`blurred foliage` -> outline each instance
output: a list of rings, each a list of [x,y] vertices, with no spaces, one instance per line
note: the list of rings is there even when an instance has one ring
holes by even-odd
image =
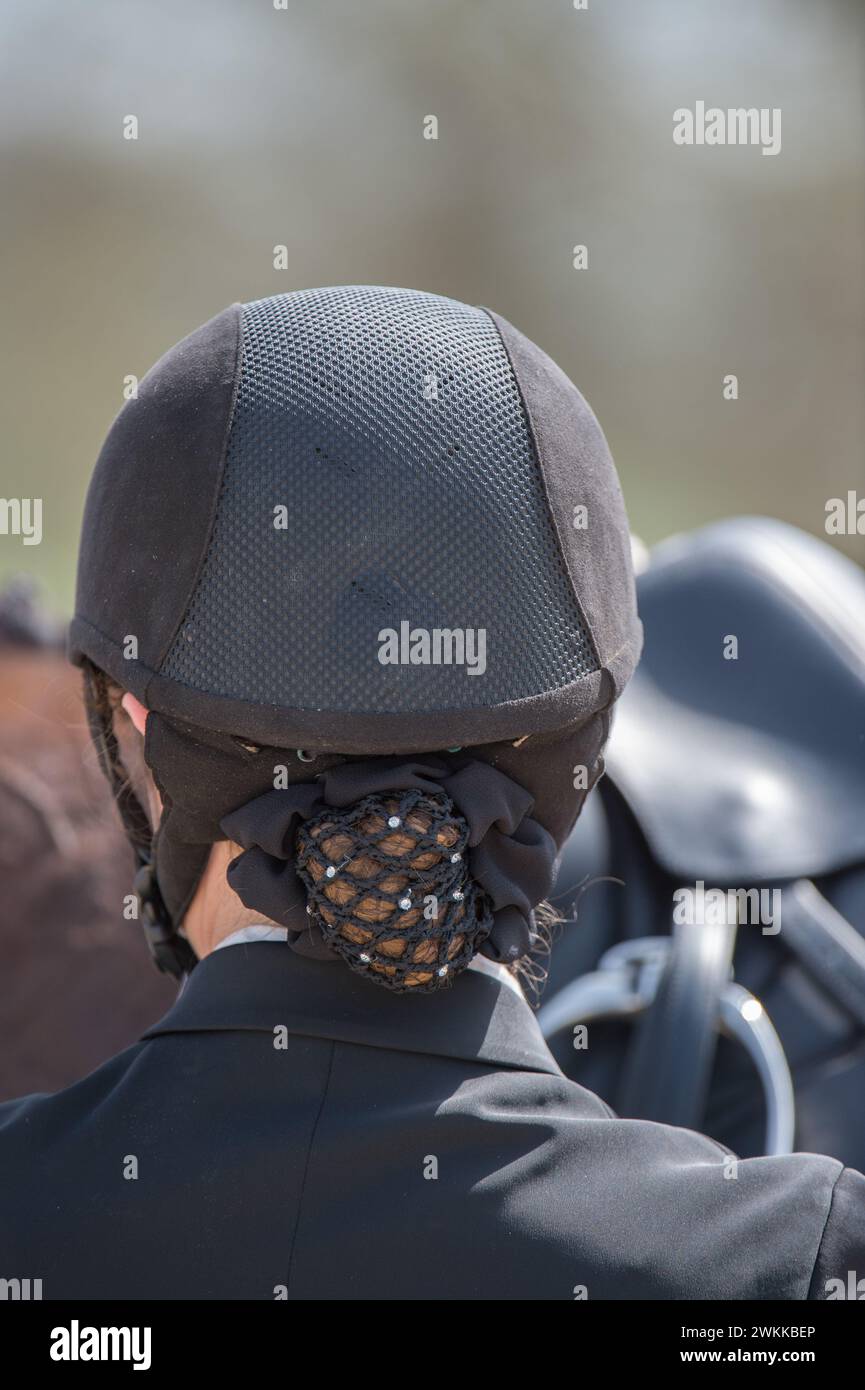
[[[851,0],[592,0],[586,13],[562,0],[290,0],[284,12],[267,0],[48,0],[38,6],[7,0],[0,19],[4,390],[2,495],[44,497],[44,541],[38,548],[0,536],[0,577],[19,569],[41,575],[55,604],[69,609],[84,488],[102,438],[120,404],[123,376],[142,373],[169,345],[230,302],[316,284],[374,282],[415,286],[496,307],[557,358],[597,410],[618,462],[633,526],[648,541],[726,514],[761,511],[822,534],[826,498],[865,488],[865,331],[862,5]],[[714,105],[782,108],[782,151],[772,159],[749,147],[681,148],[672,145],[672,112],[701,98]],[[276,243],[289,246],[290,271],[271,268]],[[139,141],[121,139],[122,118],[139,116]],[[722,377],[739,377],[740,400],[722,400]],[[572,269],[574,243],[589,246],[589,269]],[[439,119],[439,140],[423,140],[423,117]],[[862,559],[862,537],[831,542]]]

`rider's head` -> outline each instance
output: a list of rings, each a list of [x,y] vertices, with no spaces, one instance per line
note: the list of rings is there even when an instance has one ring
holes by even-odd
[[[285,925],[295,948],[347,963],[393,989],[434,989],[450,981],[477,951],[512,965],[531,951],[537,933],[533,910],[549,888],[554,860],[601,768],[612,707],[634,668],[640,649],[626,518],[612,460],[595,417],[575,387],[540,350],[498,315],[431,294],[382,287],[334,287],[234,305],[171,349],[144,379],[111,428],[91,483],[83,530],[71,655],[85,669],[91,725],[142,868],[138,880],[148,938],[161,965],[179,972],[195,962],[181,926],[202,955],[227,923],[247,918]]]

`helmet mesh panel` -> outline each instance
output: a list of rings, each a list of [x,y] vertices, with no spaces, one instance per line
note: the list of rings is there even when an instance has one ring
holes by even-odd
[[[495,325],[483,311],[443,297],[409,290],[363,286],[327,288],[281,295],[244,305],[241,377],[213,534],[196,590],[162,670],[165,676],[210,693],[290,708],[364,712],[462,710],[520,699],[570,684],[598,666],[590,638],[581,620],[543,495],[540,472],[512,371]],[[413,628],[486,630],[486,672],[472,677],[469,663],[381,665],[379,632],[404,621]]]

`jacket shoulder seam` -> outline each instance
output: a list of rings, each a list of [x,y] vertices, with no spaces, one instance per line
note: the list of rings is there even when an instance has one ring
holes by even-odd
[[[817,1270],[824,1241],[831,1217],[838,1186],[847,1169],[843,1164],[832,1186],[826,1215],[817,1245],[808,1290],[806,1297],[808,1301],[816,1301],[813,1295],[814,1286],[817,1275]]]

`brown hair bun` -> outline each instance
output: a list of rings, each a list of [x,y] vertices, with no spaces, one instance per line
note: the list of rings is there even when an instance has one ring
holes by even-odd
[[[447,986],[469,962],[492,928],[492,903],[467,872],[466,855],[469,827],[447,796],[412,790],[372,795],[344,809],[330,809],[302,823],[295,839],[296,871],[307,889],[308,912],[314,917],[327,943],[353,967],[390,990],[428,992]]]

